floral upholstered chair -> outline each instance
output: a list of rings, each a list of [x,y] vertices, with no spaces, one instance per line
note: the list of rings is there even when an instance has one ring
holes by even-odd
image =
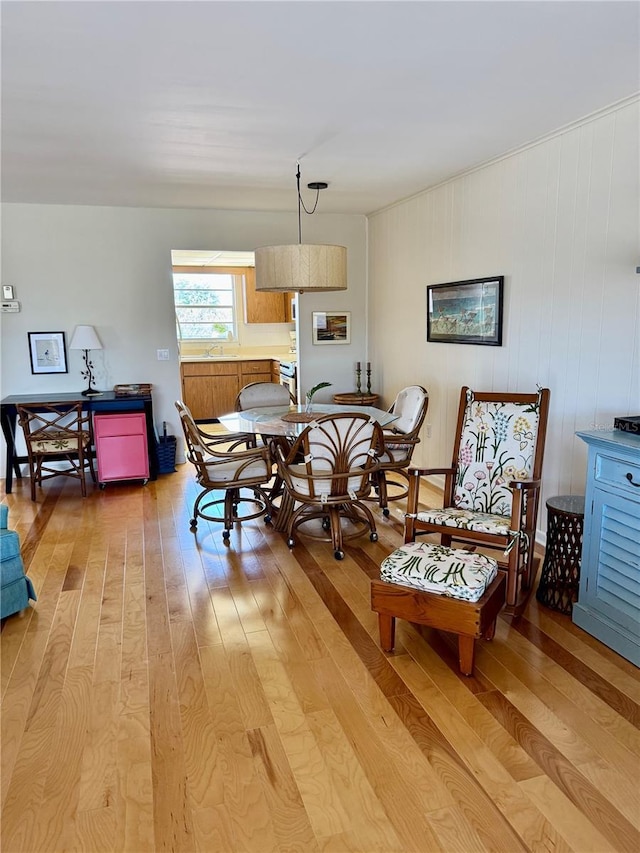
[[[410,482],[405,530],[405,542],[413,542],[421,534],[439,533],[441,545],[450,546],[453,541],[498,549],[504,553],[497,563],[507,573],[506,604],[514,608],[530,584],[532,577],[535,533],[541,486],[541,474],[549,404],[549,389],[527,394],[518,393],[476,392],[464,386],[461,391],[452,465],[448,468],[425,469],[413,468],[409,470]],[[444,474],[444,500],[442,509],[424,509],[419,506],[420,477]]]

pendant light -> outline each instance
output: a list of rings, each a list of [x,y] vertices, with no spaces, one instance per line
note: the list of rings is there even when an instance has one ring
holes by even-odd
[[[298,162],[296,175],[298,202],[298,244],[260,247],[255,250],[255,262],[256,290],[266,292],[281,292],[338,291],[347,289],[346,262],[346,247],[334,245],[316,244],[303,244],[301,232],[301,208],[310,216],[316,211],[320,191],[329,185],[325,182],[314,182],[307,185],[309,189],[316,190],[316,199],[312,210],[307,210],[302,199],[300,188],[300,167]]]

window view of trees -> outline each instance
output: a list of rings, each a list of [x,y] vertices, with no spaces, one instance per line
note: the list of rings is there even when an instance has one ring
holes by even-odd
[[[196,340],[225,340],[235,336],[234,275],[227,272],[192,273],[179,271],[174,270],[174,300],[179,340],[187,341]]]

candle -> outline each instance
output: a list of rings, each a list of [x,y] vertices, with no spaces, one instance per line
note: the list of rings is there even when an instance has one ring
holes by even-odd
[[[356,370],[359,371],[361,370],[361,364],[359,360],[356,364]]]

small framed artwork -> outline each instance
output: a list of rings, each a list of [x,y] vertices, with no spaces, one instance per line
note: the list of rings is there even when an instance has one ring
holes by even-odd
[[[32,374],[68,373],[66,350],[65,332],[29,332],[28,335]]]
[[[318,345],[341,344],[350,344],[350,312],[313,312],[312,317],[312,343]]]
[[[427,341],[436,342],[498,346],[502,345],[503,294],[504,276],[490,277],[427,286]]]

